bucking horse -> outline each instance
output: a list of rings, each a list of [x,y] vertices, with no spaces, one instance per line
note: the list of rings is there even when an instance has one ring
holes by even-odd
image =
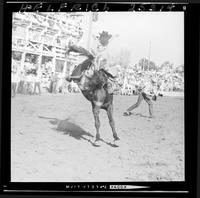
[[[72,80],[76,83],[77,83],[81,91],[85,98],[91,102],[92,107],[92,111],[94,116],[96,132],[96,138],[94,142],[94,146],[99,146],[100,141],[102,140],[100,136],[100,121],[99,117],[100,109],[106,110],[109,121],[109,123],[111,127],[114,140],[114,143],[119,140],[115,127],[115,123],[113,117],[113,92],[109,90],[111,89],[110,85],[109,80],[114,78],[110,73],[103,69],[100,69],[93,72],[91,76],[86,75],[86,71],[89,70],[93,66],[95,57],[90,52],[83,48],[75,45],[70,45],[68,48],[67,53],[68,55],[71,51],[72,52],[78,53],[87,57],[86,60],[77,66],[75,68],[72,72],[70,76],[65,79],[68,81],[72,81]]]

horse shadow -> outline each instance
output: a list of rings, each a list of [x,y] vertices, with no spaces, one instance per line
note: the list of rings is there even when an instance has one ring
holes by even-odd
[[[51,123],[51,125],[54,125],[53,129],[60,132],[63,132],[64,135],[67,135],[71,137],[76,139],[77,140],[84,140],[90,143],[92,146],[97,147],[97,145],[90,139],[95,137],[90,133],[86,131],[80,126],[79,125],[72,122],[69,118],[67,119],[61,120],[54,118],[43,117],[39,116],[39,118],[41,118],[50,119],[49,123]],[[100,140],[110,146],[115,147],[117,147],[111,143],[105,141],[105,140],[102,139]]]
[[[140,113],[136,113],[135,115],[140,117],[149,118],[149,116],[144,115]]]
[[[54,130],[62,132],[64,132],[62,133],[76,139],[77,140],[85,140],[91,143],[93,142],[88,138],[94,138],[94,136],[90,133],[86,131],[80,126],[79,125],[74,123],[68,119],[62,120],[56,119],[48,121],[53,125],[55,125],[55,126]]]
[[[149,117],[140,113],[132,113],[129,115],[124,115],[127,116],[137,116],[146,118],[150,118]]]

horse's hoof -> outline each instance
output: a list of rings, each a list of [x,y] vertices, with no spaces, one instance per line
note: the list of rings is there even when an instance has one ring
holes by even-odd
[[[114,136],[114,141],[119,141],[120,139],[117,135],[115,138]]]
[[[119,147],[120,143],[120,138],[119,137],[115,137],[112,144],[116,147]]]
[[[114,147],[119,147],[120,145],[120,141],[119,140],[115,140],[111,143],[113,146]]]
[[[154,116],[149,116],[149,118],[153,119],[154,118],[156,117]]]
[[[94,146],[99,147],[101,146],[101,141],[99,140],[95,140],[93,143]]]

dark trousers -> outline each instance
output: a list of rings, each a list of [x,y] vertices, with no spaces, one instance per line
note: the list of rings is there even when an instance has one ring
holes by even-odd
[[[52,84],[52,93],[57,93],[57,81],[53,81]]]
[[[40,82],[35,82],[34,86],[34,90],[33,94],[36,94],[36,89],[38,86],[39,94],[41,94]]]
[[[11,85],[11,96],[14,97],[15,97],[16,93],[17,89],[16,91],[17,86],[17,82],[12,82]]]
[[[150,117],[153,117],[153,104],[150,98],[143,92],[139,93],[138,99],[136,103],[127,109],[127,111],[131,111],[136,108],[140,105],[143,99],[146,101],[149,107],[149,111]]]
[[[87,59],[85,60],[76,67],[72,72],[71,76],[73,79],[73,76],[80,76],[83,72],[84,71],[90,67],[94,58],[92,54],[87,50],[82,47],[74,45],[70,45],[72,46],[69,46],[68,54],[70,51],[78,53],[81,55],[83,55],[87,57]]]
[[[26,82],[25,85],[25,92],[23,93],[27,94],[32,95],[32,94],[33,88],[32,90],[33,87],[31,86],[33,86],[32,83],[33,82]]]
[[[24,85],[24,81],[20,81],[17,89],[17,93],[24,94],[25,92]]]

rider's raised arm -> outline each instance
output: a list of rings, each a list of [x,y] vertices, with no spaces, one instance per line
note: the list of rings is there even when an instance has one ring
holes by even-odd
[[[87,50],[84,48],[80,46],[74,45],[70,45],[68,48],[68,54],[71,52],[79,53],[81,55],[87,56],[88,58],[93,59],[94,58],[92,54]]]

